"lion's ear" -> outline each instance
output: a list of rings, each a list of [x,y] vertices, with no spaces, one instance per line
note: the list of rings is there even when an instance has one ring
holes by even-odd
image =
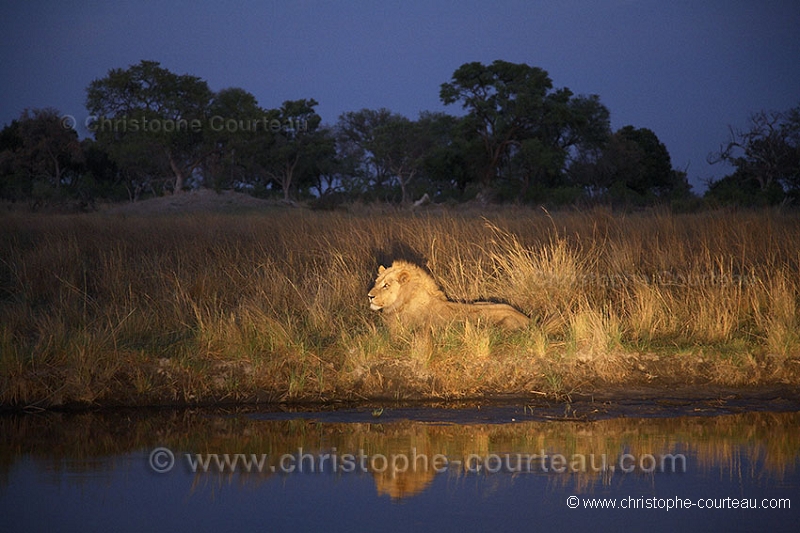
[[[402,284],[402,283],[406,283],[410,278],[411,277],[410,273],[406,271],[403,271],[399,273],[397,277],[397,281]]]
[[[381,264],[378,268],[378,274],[381,274],[386,270],[384,266],[382,265]]]

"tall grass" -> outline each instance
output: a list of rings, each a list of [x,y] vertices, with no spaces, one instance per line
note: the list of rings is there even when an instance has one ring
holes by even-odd
[[[391,212],[321,213],[277,208],[264,213],[139,216],[87,215],[63,216],[3,215],[0,235],[0,400],[4,404],[47,406],[68,403],[143,403],[391,397],[456,397],[491,393],[566,392],[611,383],[639,381],[738,384],[799,382],[800,216],[775,212],[720,212],[686,215],[659,212],[622,215],[604,211],[557,213],[511,208],[485,214],[443,211],[415,214]],[[496,299],[511,303],[533,318],[528,330],[508,335],[477,324],[456,324],[443,331],[389,335],[378,315],[368,310],[366,294],[380,264],[396,258],[412,259],[429,268],[451,299]]]

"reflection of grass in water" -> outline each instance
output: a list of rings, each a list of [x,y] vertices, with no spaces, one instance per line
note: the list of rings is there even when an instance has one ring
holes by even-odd
[[[800,381],[800,322],[798,318],[800,226],[797,215],[763,212],[674,215],[661,212],[617,215],[602,210],[545,215],[537,211],[509,208],[492,213],[313,213],[295,209],[237,215],[205,214],[148,217],[0,215],[0,403],[49,406],[73,402],[143,404],[226,400],[388,397],[460,397],[492,393],[568,390],[588,382],[611,383],[668,378],[733,385]],[[419,331],[398,339],[387,334],[378,315],[368,310],[365,296],[378,264],[402,250],[426,263],[447,294],[456,299],[503,299],[533,317],[528,330],[506,335],[481,325],[461,324],[431,335]],[[659,368],[636,369],[650,364],[640,356],[659,354]],[[388,361],[401,370],[396,377],[382,372]]]
[[[524,422],[512,424],[441,425],[406,421],[388,423],[379,417],[360,423],[322,423],[295,419],[286,421],[263,421],[240,416],[210,416],[202,412],[174,412],[169,414],[139,413],[24,416],[0,417],[0,429],[5,438],[0,450],[0,479],[4,478],[23,452],[46,465],[67,465],[71,468],[97,469],[102,462],[95,459],[165,446],[173,450],[179,458],[185,453],[269,454],[269,465],[277,466],[279,457],[284,454],[330,452],[334,447],[338,455],[363,453],[369,456],[418,453],[431,457],[438,453],[459,461],[473,453],[483,457],[489,454],[561,454],[569,460],[574,454],[607,456],[609,464],[614,464],[622,452],[636,456],[682,453],[687,456],[689,470],[738,472],[743,457],[752,465],[760,466],[742,475],[782,477],[796,472],[800,461],[800,413],[750,413],[712,417],[657,418],[643,419],[620,418],[590,422]],[[396,475],[374,473],[381,491],[394,497],[409,495],[424,488],[434,477],[432,471]],[[621,474],[590,472],[559,475],[557,483],[574,483],[576,487],[585,489]],[[257,482],[270,473],[238,473],[220,478]],[[466,475],[458,471],[450,471],[450,475]],[[200,474],[215,479],[216,473]]]

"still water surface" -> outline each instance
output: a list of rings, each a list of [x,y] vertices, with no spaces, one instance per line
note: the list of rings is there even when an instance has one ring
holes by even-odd
[[[499,407],[464,407],[460,409],[356,409],[317,413],[182,411],[17,415],[0,417],[0,531],[460,531],[621,531],[796,531],[800,522],[800,412],[703,413],[699,416],[622,416],[591,420],[566,409],[543,414],[518,404]],[[617,505],[615,509],[586,508],[592,505]]]

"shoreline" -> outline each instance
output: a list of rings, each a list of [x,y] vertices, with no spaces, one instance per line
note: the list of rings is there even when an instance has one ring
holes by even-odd
[[[518,393],[500,393],[458,398],[417,397],[399,400],[389,395],[370,398],[350,398],[271,400],[245,398],[240,401],[160,402],[122,403],[110,401],[87,404],[76,402],[49,407],[1,405],[0,416],[54,413],[69,414],[94,413],[139,413],[171,411],[203,411],[229,413],[258,413],[270,419],[277,414],[282,419],[310,417],[321,421],[331,418],[330,413],[337,419],[344,413],[362,412],[365,422],[384,422],[398,419],[397,413],[415,413],[403,419],[414,420],[435,419],[436,413],[478,409],[483,422],[503,424],[503,420],[492,420],[491,413],[510,413],[522,409],[526,420],[554,420],[589,421],[622,417],[648,418],[652,417],[711,416],[749,412],[800,412],[800,388],[784,384],[769,384],[733,387],[712,385],[704,387],[677,385],[657,385],[611,386],[577,392],[561,397]],[[377,409],[382,414],[375,416]]]

